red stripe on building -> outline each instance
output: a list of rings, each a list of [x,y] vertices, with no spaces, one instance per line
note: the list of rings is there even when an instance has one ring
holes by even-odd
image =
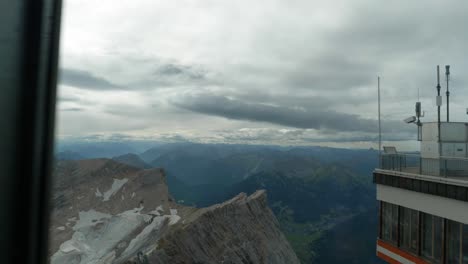
[[[398,248],[392,245],[381,240],[377,240],[377,245],[388,250],[389,251],[400,256],[417,264],[430,264],[430,263],[420,258]],[[389,257],[383,254],[377,254],[380,258],[380,255],[382,255],[388,258],[390,258]],[[388,262],[391,263],[400,263],[398,262]],[[389,260],[383,258],[381,258],[387,261]],[[396,260],[391,259],[394,261]]]
[[[401,264],[401,263],[386,255],[380,252],[377,252],[377,256],[383,260],[391,264]]]

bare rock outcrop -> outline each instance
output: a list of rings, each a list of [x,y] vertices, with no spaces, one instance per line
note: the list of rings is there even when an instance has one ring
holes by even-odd
[[[158,250],[149,257],[155,263],[240,263],[300,263],[289,244],[279,229],[279,225],[274,215],[267,205],[266,194],[264,190],[260,190],[249,196],[242,193],[224,203],[201,209],[188,216],[179,226],[164,236],[159,242]]]

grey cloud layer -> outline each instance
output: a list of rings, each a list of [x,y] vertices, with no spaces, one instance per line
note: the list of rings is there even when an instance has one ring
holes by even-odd
[[[207,77],[208,72],[199,65],[186,65],[169,62],[161,61],[158,59],[154,59],[150,65],[142,65],[143,72],[145,72],[139,79],[129,83],[128,85],[134,89],[155,89],[163,87],[191,86],[196,85],[206,85],[214,81]]]
[[[131,65],[137,61],[139,62],[131,67],[137,68],[138,76],[134,76],[128,80],[117,82],[113,79],[121,79],[114,75],[119,73],[112,74],[117,78],[108,78],[82,69],[62,68],[60,72],[60,83],[82,89],[95,90],[144,90],[153,89],[161,87],[172,87],[182,85],[207,84],[207,80],[206,76],[207,72],[199,66],[193,65],[184,65],[161,61],[159,58],[141,58],[138,60],[124,60],[119,62],[122,64]]]
[[[348,132],[360,131],[365,132],[377,132],[377,123],[375,120],[363,119],[356,115],[341,113],[319,108],[311,109],[297,108],[254,103],[246,102],[239,100],[225,97],[206,94],[199,94],[195,95],[187,95],[174,100],[173,103],[179,107],[192,111],[200,113],[224,117],[230,119],[254,121],[255,122],[265,122],[290,127],[306,129],[321,129]],[[402,126],[396,122],[389,121],[388,123],[393,131],[398,131]]]
[[[93,73],[83,70],[64,68],[66,69],[61,69],[60,74],[60,82],[63,84],[80,88],[85,89],[110,90],[120,89],[123,88],[102,77],[94,75]]]

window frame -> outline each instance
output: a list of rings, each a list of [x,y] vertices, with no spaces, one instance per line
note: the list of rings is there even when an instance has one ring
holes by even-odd
[[[1,102],[8,102],[0,106],[3,116],[0,120],[0,133],[1,161],[0,168],[2,172],[0,188],[0,245],[3,263],[47,263],[48,253],[48,237],[50,210],[51,173],[53,162],[54,129],[61,12],[62,0],[16,0],[0,3],[1,30],[3,44],[1,52],[7,55],[0,62],[0,68],[5,70],[0,73],[0,82],[2,86],[0,93]]]

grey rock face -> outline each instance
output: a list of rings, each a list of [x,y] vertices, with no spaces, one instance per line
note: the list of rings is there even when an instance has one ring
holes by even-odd
[[[279,225],[274,215],[267,205],[266,194],[264,190],[260,190],[249,196],[242,193],[224,203],[201,209],[187,216],[185,220],[163,237],[159,242],[158,250],[153,254],[148,258],[155,263],[242,263],[299,263],[298,259],[284,236],[279,229]]]
[[[221,204],[199,209],[176,204],[169,195],[163,169],[142,170],[107,159],[71,161],[58,162],[56,169],[56,183],[54,187],[54,207],[50,229],[51,238],[49,255],[52,264],[71,263],[87,264],[92,263],[237,263],[299,263],[295,254],[279,228],[277,220],[267,205],[265,191],[259,191],[249,196],[243,193]]]

